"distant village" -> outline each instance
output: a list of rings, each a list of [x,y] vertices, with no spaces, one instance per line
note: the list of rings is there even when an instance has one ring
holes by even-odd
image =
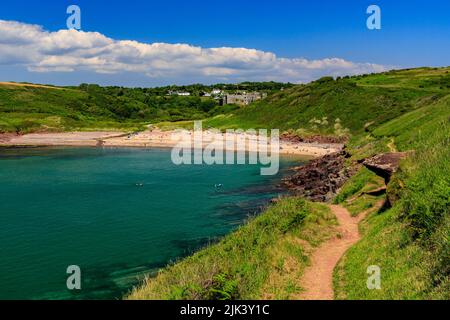
[[[258,92],[249,92],[243,91],[241,92],[229,93],[223,90],[218,89],[214,89],[209,92],[202,92],[199,96],[204,97],[212,98],[218,101],[219,105],[234,104],[244,106],[261,99],[267,98],[267,93],[263,92],[264,93]],[[169,91],[168,95],[187,96],[191,96],[191,92],[175,91]]]

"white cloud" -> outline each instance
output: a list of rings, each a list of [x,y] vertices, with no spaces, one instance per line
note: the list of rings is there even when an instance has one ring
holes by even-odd
[[[46,31],[40,26],[11,21],[0,20],[0,65],[17,65],[24,66],[31,72],[93,72],[101,74],[138,73],[153,78],[196,78],[237,81],[250,80],[260,81],[267,80],[299,82],[305,82],[324,75],[344,75],[385,71],[385,66],[368,63],[356,63],[338,58],[329,58],[318,60],[309,60],[302,58],[291,59],[278,57],[273,53],[253,49],[224,47],[218,48],[203,48],[186,44],[154,43],[150,44],[127,40],[114,40],[96,32],[87,32],[71,30],[62,30],[55,32]]]

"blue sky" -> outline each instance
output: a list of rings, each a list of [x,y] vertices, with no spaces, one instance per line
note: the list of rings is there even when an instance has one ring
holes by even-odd
[[[274,80],[305,82],[328,73],[334,75],[379,70],[379,66],[392,67],[439,66],[450,65],[450,1],[430,0],[426,1],[412,0],[381,1],[377,0],[282,1],[152,1],[136,0],[120,1],[88,0],[30,0],[4,3],[0,5],[0,20],[20,22],[25,25],[41,25],[43,32],[56,32],[66,28],[66,7],[71,4],[79,5],[82,13],[82,31],[87,32],[97,32],[114,41],[133,40],[147,45],[157,42],[171,44],[180,43],[203,49],[225,47],[255,49],[261,52],[274,54],[278,60],[272,57],[255,58],[251,52],[239,53],[227,53],[227,58],[210,64],[202,60],[188,66],[185,61],[191,61],[198,56],[183,57],[183,62],[169,66],[170,61],[163,62],[164,67],[149,60],[137,67],[136,56],[104,56],[102,61],[122,61],[134,65],[124,72],[117,68],[101,70],[96,66],[73,66],[65,70],[52,64],[53,69],[41,67],[48,61],[48,52],[38,61],[29,62],[29,58],[19,61],[4,60],[0,67],[0,80],[28,81],[61,84],[77,84],[83,81],[134,86],[200,82],[231,82],[245,80],[269,80],[272,73]],[[382,30],[371,30],[366,29],[366,8],[371,4],[377,4],[382,9]],[[353,64],[346,66],[342,61],[318,63],[311,62],[337,58]],[[208,52],[205,59],[217,60],[217,54]],[[267,67],[271,58],[276,68]],[[299,64],[294,60],[300,58],[308,60]],[[3,32],[0,28],[0,44]],[[16,43],[25,41],[17,38]],[[253,60],[248,64],[250,54]]]

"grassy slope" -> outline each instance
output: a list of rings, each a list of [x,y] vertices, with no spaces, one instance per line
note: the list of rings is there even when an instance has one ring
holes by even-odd
[[[294,87],[277,93],[264,100],[242,109],[232,115],[226,115],[218,116],[208,120],[205,125],[223,128],[277,128],[281,130],[297,129],[302,128],[309,132],[334,133],[334,121],[339,118],[343,127],[348,128],[353,133],[359,133],[363,131],[366,124],[369,128],[374,128],[409,111],[416,109],[444,96],[450,91],[450,68],[432,69],[423,69],[395,71],[380,74],[347,78],[336,81],[318,81],[305,85]],[[323,124],[310,123],[311,119],[320,119],[327,116],[327,123]]]
[[[336,298],[345,299],[394,299],[425,298],[448,299],[450,290],[448,278],[449,244],[449,158],[450,83],[448,73],[450,68],[440,69],[417,69],[353,78],[331,83],[314,84],[288,90],[234,114],[210,119],[207,124],[221,127],[279,126],[285,129],[297,129],[303,125],[311,132],[333,133],[332,121],[314,130],[308,120],[327,115],[329,120],[340,118],[353,135],[348,147],[353,155],[349,162],[381,152],[416,149],[415,157],[402,164],[402,169],[387,188],[398,200],[392,209],[381,213],[374,212],[362,223],[363,239],[346,254],[335,271]],[[134,291],[130,298],[295,298],[300,288],[293,286],[304,268],[306,244],[299,242],[296,254],[293,246],[289,251],[279,243],[289,243],[302,232],[316,229],[323,230],[313,237],[316,241],[325,239],[323,224],[301,224],[286,233],[279,232],[279,223],[300,210],[292,206],[294,199],[286,199],[228,237],[218,245],[214,245],[162,271],[160,275]],[[383,181],[363,167],[342,189],[335,201],[348,207],[355,216],[379,203],[380,197],[358,195],[381,186]],[[382,290],[368,290],[366,286],[367,275],[366,268],[370,265],[380,265],[382,274]],[[297,260],[291,273],[285,270],[286,257]],[[259,221],[269,221],[275,228],[269,229]],[[278,255],[285,258],[278,263],[273,257]],[[349,89],[343,94],[339,91],[342,86]],[[260,238],[272,240],[265,242],[254,241]],[[228,290],[228,295],[214,295]],[[312,216],[317,215],[310,209]]]
[[[0,85],[0,132],[20,132],[24,133],[43,130],[48,131],[84,130],[95,129],[117,129],[132,130],[141,127],[140,123],[124,121],[118,117],[104,106],[106,102],[92,96],[85,92],[75,89],[59,88]]]
[[[144,128],[145,124],[163,121],[173,121],[199,119],[207,117],[208,115],[229,110],[233,110],[233,106],[219,107],[214,100],[201,97],[184,97],[160,95],[153,89],[102,87],[94,85],[83,85],[79,87],[55,87],[27,84],[0,83],[0,132],[16,132],[25,133],[36,131],[102,130],[111,129],[117,129],[131,131]]]
[[[351,248],[335,271],[335,279],[336,297],[340,299],[450,299],[449,269],[450,221],[449,211],[450,203],[449,177],[450,167],[449,160],[450,156],[448,140],[439,150],[421,151],[410,161],[403,164],[403,169],[410,172],[402,172],[400,180],[404,186],[401,197],[392,208],[384,212],[372,213],[362,226],[364,236],[361,242]],[[368,290],[366,286],[367,275],[366,268],[371,265],[378,265],[381,269],[381,290]]]
[[[161,271],[157,278],[151,278],[140,288],[135,289],[128,298],[133,299],[259,299],[263,298],[280,299],[294,298],[300,291],[299,284],[299,278],[308,261],[308,252],[305,247],[316,246],[322,241],[332,236],[336,220],[325,205],[310,203],[298,198],[287,198],[270,207],[264,214],[258,216],[218,243],[207,248]]]
[[[450,94],[440,99],[373,129],[372,136],[359,137],[353,145],[354,158],[362,157],[358,152],[379,149],[381,144],[389,143],[400,151],[415,150],[415,154],[401,165],[401,169],[394,177],[388,187],[390,197],[397,200],[392,208],[384,212],[372,213],[362,226],[364,234],[362,241],[350,249],[335,271],[334,278],[337,298],[342,299],[450,299],[449,267],[450,255],[449,251],[450,239],[450,144]],[[356,196],[361,192],[361,185],[367,185],[371,175],[366,169],[361,169],[344,187],[336,199],[337,203]],[[381,269],[381,290],[368,290],[366,284],[367,277],[366,268],[371,265],[378,265]],[[375,203],[375,197],[362,200],[369,206]],[[365,143],[371,148],[357,148]]]

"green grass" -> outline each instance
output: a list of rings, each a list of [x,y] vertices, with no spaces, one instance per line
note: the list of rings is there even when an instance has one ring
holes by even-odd
[[[442,125],[433,135],[425,138],[418,142],[418,147],[415,154],[405,163],[399,175],[399,179],[403,180],[403,189],[400,194],[404,210],[403,215],[405,220],[409,222],[415,236],[426,239],[433,234],[444,218],[450,214],[450,123]],[[425,144],[423,140],[431,141],[431,144]]]
[[[336,269],[334,277],[335,295],[336,299],[416,299],[425,298],[424,289],[432,282],[424,265],[424,260],[428,260],[427,254],[416,242],[405,246],[404,242],[406,225],[398,220],[398,212],[392,210],[382,214],[374,214],[366,221],[369,225],[362,240],[348,251]],[[373,265],[379,266],[381,270],[381,290],[369,290],[366,283],[368,277],[367,268]]]
[[[338,204],[342,203],[346,200],[353,196],[357,196],[364,192],[374,190],[382,186],[384,183],[381,178],[366,168],[362,166],[355,175],[343,185],[338,195],[334,198],[334,203]]]
[[[417,148],[419,143],[426,144],[432,144],[431,139],[436,131],[441,130],[442,125],[448,122],[450,111],[450,94],[439,99],[435,98],[430,100],[423,106],[418,109],[403,115],[385,124],[380,126],[373,131],[373,136],[378,139],[385,137],[392,137],[399,150],[408,150]]]
[[[364,167],[361,167],[341,188],[338,195],[333,199],[333,203],[341,205],[348,209],[352,216],[356,216],[365,211],[374,207],[383,199],[384,195],[375,196],[366,194],[364,193],[372,191],[384,186],[384,179],[383,179]]]
[[[366,195],[362,195],[353,200],[354,201],[345,202],[341,205],[348,209],[352,216],[357,216],[362,213],[365,212],[376,209],[377,207],[377,203],[378,203],[384,199],[384,195],[376,196]]]
[[[278,299],[294,298],[301,290],[299,286],[299,278],[308,261],[308,250],[304,246],[314,247],[332,235],[336,221],[334,216],[325,205],[311,203],[299,198],[285,198],[269,208],[263,213],[247,223],[218,243],[210,246],[179,262],[164,269],[154,278],[149,278],[143,285],[132,292],[128,299],[259,299],[263,298]]]
[[[449,219],[447,215],[441,226],[427,242],[411,241],[408,224],[399,218],[402,212],[401,205],[397,205],[385,213],[373,213],[365,222],[363,239],[348,251],[335,270],[334,276],[335,298],[340,299],[356,299],[360,300],[373,299],[394,299],[398,300],[411,299],[450,299],[450,292],[448,271]],[[378,265],[381,270],[381,290],[368,290],[366,283],[368,277],[367,268],[372,265]]]
[[[340,299],[450,299],[449,265],[450,257],[450,128],[448,116],[442,108],[449,101],[445,98],[435,104],[422,108],[421,112],[415,111],[401,117],[413,127],[403,126],[404,122],[396,119],[374,132],[393,136],[400,149],[409,149],[414,146],[415,152],[407,161],[402,162],[401,169],[394,177],[388,186],[388,194],[394,193],[396,200],[393,207],[386,212],[372,213],[363,225],[364,234],[362,240],[348,251],[335,270],[334,280],[336,297]],[[369,290],[366,285],[367,275],[366,270],[369,265],[378,265],[381,269],[381,290]],[[363,176],[358,176],[347,184],[359,186]],[[428,135],[415,136],[415,130],[427,130]],[[344,188],[339,198],[344,198],[348,189]]]

